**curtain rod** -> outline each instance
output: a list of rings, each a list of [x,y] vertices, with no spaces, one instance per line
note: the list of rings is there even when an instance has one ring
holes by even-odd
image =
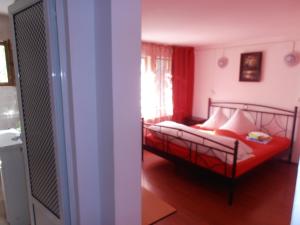
[[[221,46],[223,45],[212,47],[200,47],[202,46],[195,47],[195,49],[196,51],[207,50],[222,49],[227,50],[225,49],[230,49],[243,47],[254,46],[260,45],[277,44],[286,43],[290,42],[291,43],[295,43],[295,47],[296,46],[296,42],[298,42],[300,41],[298,38],[297,40],[293,40],[275,41],[263,42],[257,43],[245,44],[229,45],[225,46],[227,45]]]

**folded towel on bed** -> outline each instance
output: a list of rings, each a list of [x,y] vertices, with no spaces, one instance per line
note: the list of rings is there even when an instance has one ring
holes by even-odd
[[[254,132],[249,132],[247,138],[246,136],[247,140],[252,141],[259,143],[266,144],[270,142],[272,138],[271,136],[265,133],[258,131],[252,131]]]

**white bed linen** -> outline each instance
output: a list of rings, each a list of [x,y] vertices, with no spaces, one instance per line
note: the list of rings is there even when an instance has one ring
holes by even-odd
[[[234,148],[235,143],[236,139],[219,135],[216,135],[214,131],[209,131],[201,130],[190,127],[171,121],[165,121],[149,126],[149,130],[156,131],[152,133],[161,138],[164,134],[170,135],[190,141],[201,144],[203,144],[208,147],[202,147],[197,149],[199,153],[200,152],[209,155],[214,156],[225,162],[229,164],[233,164],[233,155],[227,154],[227,161],[226,158],[226,153],[216,150],[208,151],[209,147],[216,148],[224,151],[233,153],[234,151],[219,144],[220,143],[230,147]],[[252,148],[243,142],[239,140],[238,153],[237,157],[239,162],[245,160],[254,156]],[[185,143],[177,139],[169,140],[174,143],[184,147],[188,147]],[[194,150],[197,148],[193,144],[192,149]],[[218,143],[214,143],[213,141],[218,142]],[[210,140],[202,139],[206,138]],[[195,135],[200,135],[200,137]]]

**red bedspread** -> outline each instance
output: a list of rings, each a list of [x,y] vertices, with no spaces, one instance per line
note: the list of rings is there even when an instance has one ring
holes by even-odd
[[[237,163],[236,173],[236,177],[238,177],[250,170],[261,164],[265,161],[282,152],[288,149],[290,144],[290,140],[288,138],[276,136],[273,136],[271,141],[267,144],[262,144],[249,141],[246,138],[246,136],[238,135],[232,132],[228,131],[224,131],[218,130],[216,135],[222,135],[240,140],[249,145],[253,150],[254,157],[241,161]],[[232,165],[226,164],[219,159],[215,157],[202,154],[194,151],[190,152],[187,148],[182,147],[172,143],[169,143],[169,153],[171,154],[190,161],[202,167],[207,168],[215,172],[225,176],[230,177],[232,173]],[[149,145],[158,149],[164,149],[163,143],[161,139],[155,135],[148,132],[145,140],[147,145]]]

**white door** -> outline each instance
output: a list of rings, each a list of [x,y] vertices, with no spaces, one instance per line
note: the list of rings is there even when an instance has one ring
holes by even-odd
[[[25,148],[27,163],[27,177],[30,194],[30,208],[32,224],[41,225],[66,225],[70,224],[69,211],[69,201],[67,184],[65,150],[63,119],[63,114],[61,98],[59,54],[57,40],[57,34],[55,4],[55,0],[22,0],[15,3],[9,7],[10,16],[13,28],[14,58],[17,81],[18,97],[21,115],[22,133],[22,137]]]

